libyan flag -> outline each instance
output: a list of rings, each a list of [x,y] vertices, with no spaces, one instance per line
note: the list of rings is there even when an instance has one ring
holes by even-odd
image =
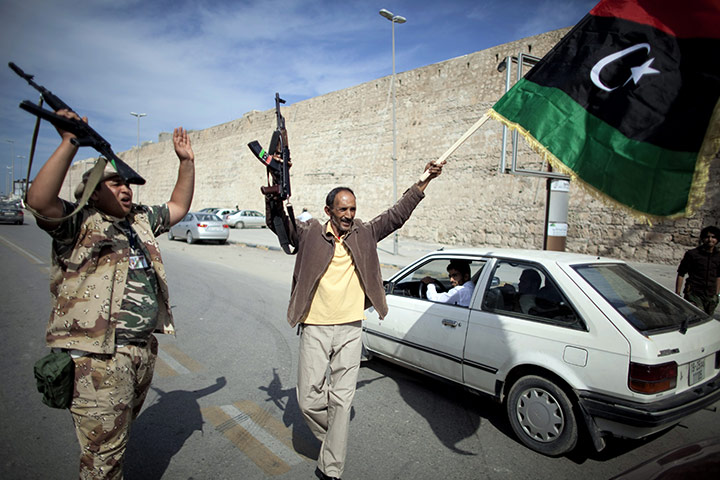
[[[535,150],[546,156],[555,169],[567,174],[614,203],[628,207],[637,214],[648,217],[671,217],[689,216],[704,202],[710,163],[720,148],[720,0],[603,0],[493,106],[488,115],[521,133]]]

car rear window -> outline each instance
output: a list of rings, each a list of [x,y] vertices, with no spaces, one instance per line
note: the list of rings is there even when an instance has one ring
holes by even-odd
[[[213,214],[197,214],[198,221],[206,221],[204,222],[213,221],[221,221],[221,220],[217,215]]]
[[[593,288],[608,301],[608,303],[634,327],[642,333],[658,333],[671,330],[678,330],[710,320],[711,317],[696,309],[678,296],[624,264],[592,264],[573,267],[587,282]]]

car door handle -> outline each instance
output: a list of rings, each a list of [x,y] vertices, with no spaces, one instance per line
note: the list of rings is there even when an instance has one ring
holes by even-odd
[[[453,320],[448,319],[444,319],[443,318],[442,323],[444,326],[449,326],[455,328],[460,327],[461,325],[461,323]]]

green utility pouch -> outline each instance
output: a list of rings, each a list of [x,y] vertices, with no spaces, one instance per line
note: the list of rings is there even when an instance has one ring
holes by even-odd
[[[69,408],[72,400],[74,387],[74,363],[69,353],[64,351],[60,352],[52,352],[37,361],[34,366],[34,374],[36,379],[38,391],[43,394],[42,402],[53,408],[58,408],[62,409]]]

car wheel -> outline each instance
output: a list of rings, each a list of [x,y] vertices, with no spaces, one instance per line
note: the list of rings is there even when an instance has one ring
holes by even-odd
[[[193,237],[191,232],[189,230],[186,235],[186,241],[188,244],[192,244],[196,241],[195,240]]]
[[[168,236],[168,240],[172,240],[171,241],[175,239],[174,234],[173,236],[172,231],[168,231],[167,236]]]
[[[245,225],[244,222],[240,221],[235,224],[235,228],[245,229]]]
[[[530,448],[540,453],[550,456],[558,456],[570,451],[576,446],[578,438],[578,427],[573,408],[573,404],[563,390],[552,382],[542,377],[530,375],[520,378],[512,387],[506,401],[506,407],[509,420],[515,433],[521,442]]]

